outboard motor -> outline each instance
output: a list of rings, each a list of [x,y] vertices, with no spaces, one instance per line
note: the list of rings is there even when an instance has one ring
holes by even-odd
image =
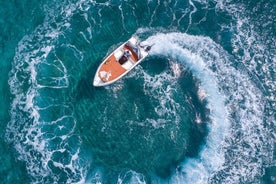
[[[145,46],[145,50],[146,52],[150,51],[150,50],[152,46]]]
[[[147,52],[151,50],[151,47],[155,44],[149,45],[141,45],[139,42],[140,47],[141,47]]]

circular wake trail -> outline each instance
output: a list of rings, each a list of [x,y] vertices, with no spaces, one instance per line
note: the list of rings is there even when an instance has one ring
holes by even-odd
[[[185,65],[201,83],[201,85],[207,94],[208,107],[211,111],[211,123],[209,126],[209,134],[206,140],[206,145],[203,146],[198,158],[187,159],[181,164],[181,168],[176,171],[174,176],[168,181],[171,183],[202,183],[219,181],[226,182],[252,181],[262,173],[262,160],[267,160],[271,159],[271,152],[267,152],[267,146],[273,142],[268,131],[263,123],[264,119],[264,111],[265,101],[261,92],[246,73],[241,69],[230,66],[233,59],[228,53],[210,39],[200,36],[192,36],[181,33],[170,33],[166,34],[159,34],[149,37],[146,41],[155,45],[152,49],[152,54],[161,55],[168,57]],[[264,140],[270,141],[264,144]],[[157,179],[158,183],[161,180]]]

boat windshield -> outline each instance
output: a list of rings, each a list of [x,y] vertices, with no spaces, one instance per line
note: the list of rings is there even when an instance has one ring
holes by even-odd
[[[128,46],[132,48],[132,49],[137,55],[139,59],[141,58],[140,55],[140,51],[137,45],[134,44],[129,41],[125,44]]]

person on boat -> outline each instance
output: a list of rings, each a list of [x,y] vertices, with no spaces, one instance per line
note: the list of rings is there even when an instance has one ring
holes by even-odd
[[[138,54],[139,48],[138,50],[137,45],[134,44],[129,41],[128,40],[127,45],[132,48],[134,52]]]
[[[124,50],[124,55],[127,59],[128,58],[131,56],[131,52],[128,50]]]
[[[131,52],[128,50],[124,50],[124,54],[123,55],[120,59],[119,62],[121,65],[125,63],[127,60],[128,62],[129,57],[131,56]]]

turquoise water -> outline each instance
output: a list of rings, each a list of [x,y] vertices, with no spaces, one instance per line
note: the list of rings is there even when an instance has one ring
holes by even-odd
[[[276,183],[275,123],[276,119],[275,36],[276,3],[272,0],[263,1],[176,0],[162,1],[158,0],[124,1],[110,0],[86,1],[82,0],[32,1],[0,1],[1,84],[1,129],[0,150],[1,156],[0,183],[194,183]],[[153,45],[150,56],[126,76],[112,85],[98,88],[92,87],[92,81],[97,68],[103,58],[132,35],[139,37],[143,41]]]

